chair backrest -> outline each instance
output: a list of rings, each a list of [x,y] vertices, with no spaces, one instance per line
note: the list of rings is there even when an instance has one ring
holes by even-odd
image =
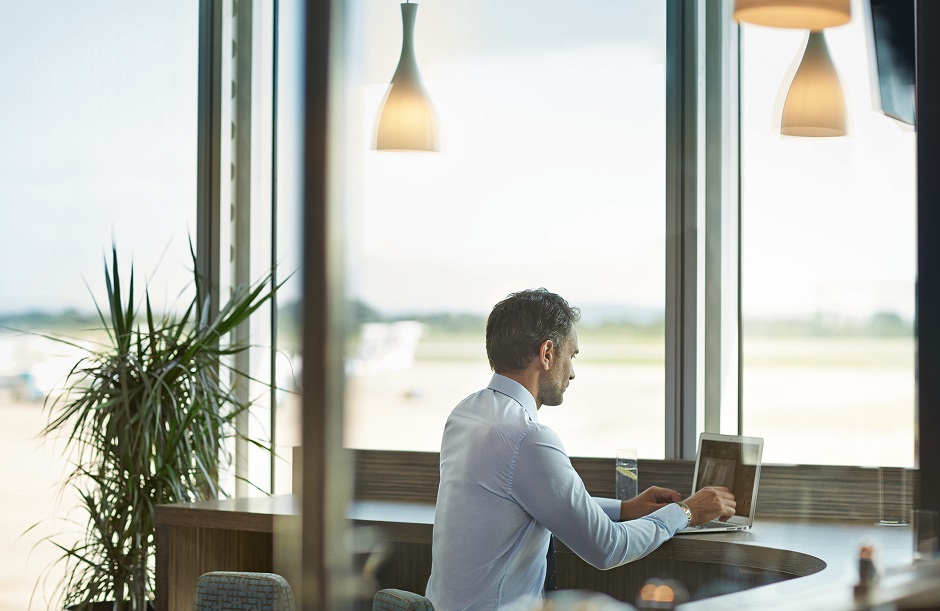
[[[433,607],[429,599],[421,595],[399,589],[387,588],[377,592],[373,601],[373,611],[433,611]]]
[[[197,584],[194,611],[294,611],[295,607],[292,590],[284,577],[270,573],[219,571],[206,573],[199,577]]]

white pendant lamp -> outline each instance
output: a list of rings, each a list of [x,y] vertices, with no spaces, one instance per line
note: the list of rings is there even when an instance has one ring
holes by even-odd
[[[403,27],[402,46],[400,59],[383,101],[374,133],[373,148],[377,150],[400,151],[439,151],[435,114],[419,74],[414,51],[413,36],[417,8],[417,4],[401,3]]]
[[[733,16],[739,22],[772,27],[802,29],[815,31],[843,25],[851,20],[850,0],[735,0]]]
[[[839,76],[831,59],[823,31],[813,31],[809,33],[803,57],[790,85],[784,105],[781,122],[781,134],[793,136],[826,137],[844,136],[846,132],[846,113],[844,97]]]

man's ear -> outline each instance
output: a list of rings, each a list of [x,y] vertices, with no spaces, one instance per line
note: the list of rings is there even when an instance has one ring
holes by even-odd
[[[541,368],[547,371],[551,368],[552,363],[554,359],[554,345],[551,339],[547,339],[539,346],[539,353],[538,357]]]

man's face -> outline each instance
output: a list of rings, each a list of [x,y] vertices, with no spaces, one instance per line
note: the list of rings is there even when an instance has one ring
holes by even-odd
[[[573,360],[579,351],[577,334],[574,327],[563,344],[553,346],[553,357],[550,369],[546,371],[540,382],[537,404],[553,406],[560,405],[563,400],[563,395],[570,381],[575,378]]]

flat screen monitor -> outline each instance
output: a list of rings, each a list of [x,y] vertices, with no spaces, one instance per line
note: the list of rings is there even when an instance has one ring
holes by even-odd
[[[915,0],[867,0],[867,24],[869,43],[869,53],[873,91],[873,104],[886,115],[911,126],[916,126],[915,107]]]

